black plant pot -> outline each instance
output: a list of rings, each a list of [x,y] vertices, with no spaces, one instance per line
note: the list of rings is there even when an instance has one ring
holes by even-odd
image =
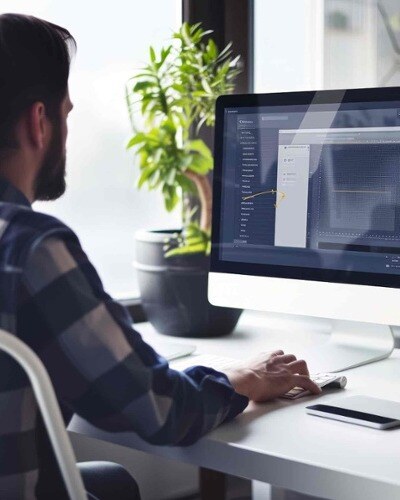
[[[166,241],[175,231],[141,231],[136,234],[136,266],[142,302],[143,307],[150,322],[162,334],[180,337],[215,337],[230,334],[235,327],[243,310],[212,306],[208,301],[207,297],[209,258],[201,254],[179,256],[166,258],[164,254],[164,246]]]

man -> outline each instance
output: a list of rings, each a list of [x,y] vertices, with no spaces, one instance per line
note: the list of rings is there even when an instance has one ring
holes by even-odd
[[[129,313],[105,292],[98,276],[71,229],[57,219],[32,211],[31,204],[37,200],[55,200],[65,192],[67,117],[73,107],[68,92],[70,53],[76,43],[67,30],[33,17],[6,14],[0,16],[0,326],[14,333],[35,350],[46,366],[63,410],[77,413],[93,424],[109,431],[133,431],[149,442],[161,445],[187,445],[193,443],[210,430],[241,413],[250,400],[265,401],[283,394],[297,385],[318,394],[319,388],[309,379],[306,363],[280,351],[267,355],[224,374],[205,367],[194,367],[183,372],[174,371],[132,328]],[[27,379],[7,355],[0,354],[0,498],[62,498],[65,493],[58,471],[54,470],[54,459]],[[83,470],[84,481],[95,491],[97,480]],[[115,492],[115,498],[124,498]],[[106,486],[102,486],[103,498]]]

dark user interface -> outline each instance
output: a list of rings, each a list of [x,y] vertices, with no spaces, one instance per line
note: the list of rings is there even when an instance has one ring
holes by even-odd
[[[379,273],[400,274],[400,213],[399,209],[400,159],[400,102],[361,103],[231,108],[224,109],[224,124],[220,234],[220,259],[226,261]]]

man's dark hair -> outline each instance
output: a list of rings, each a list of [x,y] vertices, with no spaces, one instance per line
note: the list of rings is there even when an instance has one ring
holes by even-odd
[[[14,128],[23,111],[35,102],[39,101],[44,103],[47,116],[52,120],[57,119],[62,101],[66,95],[72,50],[76,48],[75,40],[66,29],[46,21],[30,16],[15,14],[1,14],[0,19],[0,152],[18,147],[14,135]]]

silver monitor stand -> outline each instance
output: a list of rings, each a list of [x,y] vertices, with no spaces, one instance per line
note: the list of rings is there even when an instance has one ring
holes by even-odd
[[[301,354],[307,361],[311,373],[326,372],[338,372],[373,362],[378,361],[390,356],[395,346],[393,332],[390,326],[386,325],[352,321],[338,320],[332,320],[332,331],[328,340],[323,343],[304,350]]]

